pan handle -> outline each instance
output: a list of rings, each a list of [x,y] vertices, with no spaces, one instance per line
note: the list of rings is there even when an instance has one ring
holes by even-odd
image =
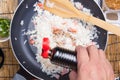
[[[38,80],[32,76],[27,72],[20,66],[20,68],[13,78],[13,80]]]
[[[3,66],[4,62],[4,54],[1,48],[0,49],[0,59],[1,57],[0,64],[0,68]]]
[[[14,77],[13,76],[13,80],[28,80],[26,79],[21,75],[17,73],[16,73]]]

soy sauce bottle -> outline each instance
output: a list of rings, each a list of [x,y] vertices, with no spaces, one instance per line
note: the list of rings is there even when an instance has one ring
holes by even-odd
[[[42,43],[43,41],[42,46],[42,52],[41,56],[44,58],[48,58],[47,59],[49,58],[53,64],[54,64],[64,67],[72,69],[75,69],[76,71],[77,67],[76,53],[77,52],[66,49],[58,47],[56,47],[52,49],[50,47],[50,41],[48,37],[44,37]]]

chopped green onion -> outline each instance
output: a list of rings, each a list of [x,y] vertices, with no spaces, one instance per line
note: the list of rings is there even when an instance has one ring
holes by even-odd
[[[8,37],[9,35],[10,24],[10,20],[8,19],[0,19],[0,37],[5,38],[3,37]]]

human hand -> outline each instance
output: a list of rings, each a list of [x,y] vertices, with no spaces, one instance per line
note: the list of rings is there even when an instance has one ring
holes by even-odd
[[[111,65],[109,61],[106,59],[104,51],[100,49],[98,49],[94,46],[90,46],[86,48],[81,46],[77,46],[76,48],[77,54],[77,64],[78,62],[77,67],[77,72],[75,71],[71,71],[70,75],[69,73],[70,80],[114,80],[114,73]]]

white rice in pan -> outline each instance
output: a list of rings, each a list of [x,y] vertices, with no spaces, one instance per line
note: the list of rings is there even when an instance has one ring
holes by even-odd
[[[43,72],[47,73],[47,75],[51,75],[51,77],[58,77],[60,76],[55,73],[60,73],[64,74],[65,71],[69,71],[61,67],[53,64],[52,65],[49,59],[46,59],[42,58],[41,54],[42,50],[42,41],[44,37],[48,37],[50,40],[50,47],[53,48],[57,46],[58,46],[72,50],[75,50],[75,46],[80,45],[84,46],[93,45],[93,44],[98,46],[99,47],[96,42],[92,42],[93,39],[98,38],[97,33],[97,32],[96,28],[92,25],[88,23],[86,23],[77,19],[67,19],[54,15],[49,12],[45,10],[43,11],[42,7],[41,9],[37,4],[34,5],[35,9],[33,10],[35,10],[37,14],[34,16],[33,17],[32,21],[34,24],[34,28],[36,29],[32,31],[30,35],[30,39],[34,40],[34,44],[31,44],[36,47],[37,47],[37,52],[36,56],[37,62],[41,63],[41,68]],[[78,2],[75,2],[74,4],[78,9],[83,11],[91,15],[90,10],[91,9],[84,8],[82,4]]]

